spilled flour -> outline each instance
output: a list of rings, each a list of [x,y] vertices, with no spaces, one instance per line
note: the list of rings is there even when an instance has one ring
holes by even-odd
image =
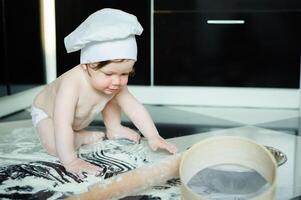
[[[86,175],[81,179],[66,171],[60,164],[59,160],[55,157],[48,155],[42,147],[32,127],[26,128],[18,128],[11,132],[0,136],[0,199],[61,199],[68,196],[88,191],[88,187],[98,182],[116,175],[156,161],[164,158],[168,154],[153,153],[148,147],[147,141],[143,140],[138,144],[125,140],[104,140],[92,145],[82,147],[79,151],[79,157],[101,167],[104,169],[100,176]],[[180,183],[179,179],[171,179],[165,184],[148,189],[134,195],[137,197],[143,197],[143,199],[180,199],[180,192],[178,187]]]

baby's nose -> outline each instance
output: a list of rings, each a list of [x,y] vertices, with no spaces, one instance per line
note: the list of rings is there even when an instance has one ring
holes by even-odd
[[[120,85],[120,77],[117,75],[113,75],[112,79],[113,77],[112,84],[115,85]]]

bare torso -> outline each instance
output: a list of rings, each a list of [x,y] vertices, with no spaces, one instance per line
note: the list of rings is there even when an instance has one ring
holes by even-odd
[[[80,130],[88,126],[93,119],[95,115],[102,111],[105,106],[107,102],[111,100],[113,96],[108,95],[98,92],[89,85],[87,81],[87,75],[80,66],[76,66],[62,75],[57,79],[51,83],[46,86],[37,96],[34,101],[34,106],[41,109],[46,112],[49,117],[53,119],[54,113],[54,105],[57,97],[57,93],[62,83],[66,83],[65,79],[70,79],[71,76],[73,81],[79,82],[79,88],[75,88],[79,91],[79,93],[75,109],[74,117],[72,126],[73,130]]]

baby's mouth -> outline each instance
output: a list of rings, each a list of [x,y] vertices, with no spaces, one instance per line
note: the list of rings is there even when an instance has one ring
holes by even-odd
[[[106,90],[112,91],[110,92],[115,92],[119,90],[119,88],[109,88]]]

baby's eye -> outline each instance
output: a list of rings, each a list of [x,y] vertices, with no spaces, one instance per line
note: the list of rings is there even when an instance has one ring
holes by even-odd
[[[130,74],[128,73],[123,73],[120,75],[124,76],[128,76]]]
[[[106,75],[107,76],[112,76],[114,74],[110,73],[107,73],[102,71],[102,73]]]

